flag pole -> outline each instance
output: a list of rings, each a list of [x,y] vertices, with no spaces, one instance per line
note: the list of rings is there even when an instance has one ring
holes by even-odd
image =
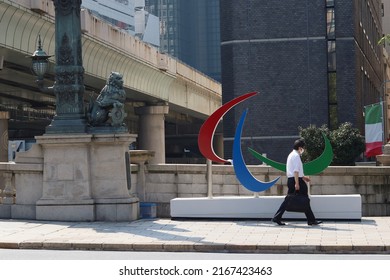
[[[382,120],[382,135],[383,145],[387,144],[386,143],[385,134],[385,125],[384,110],[384,103],[381,99],[380,103],[381,105],[382,114],[381,112]],[[382,149],[383,151],[383,148]]]

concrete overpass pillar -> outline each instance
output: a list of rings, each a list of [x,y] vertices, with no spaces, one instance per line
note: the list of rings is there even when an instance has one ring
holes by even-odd
[[[168,114],[169,108],[167,105],[159,105],[155,106],[148,106],[140,107],[136,108],[135,112],[139,117],[138,147],[138,149],[143,150],[149,150],[155,152],[154,158],[150,158],[149,162],[154,164],[165,163],[165,131],[164,118],[165,114]]]
[[[1,111],[0,114],[0,162],[8,162],[8,128],[9,112]]]

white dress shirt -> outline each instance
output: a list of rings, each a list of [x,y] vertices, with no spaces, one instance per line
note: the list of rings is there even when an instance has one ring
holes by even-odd
[[[294,172],[298,172],[299,173],[299,177],[303,177],[304,175],[303,170],[303,166],[301,158],[297,150],[293,150],[289,155],[287,159],[286,170],[286,174],[288,178],[293,177],[294,177]]]

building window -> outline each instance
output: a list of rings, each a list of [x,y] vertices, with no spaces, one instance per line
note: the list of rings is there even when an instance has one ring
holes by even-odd
[[[328,75],[328,93],[329,113],[329,125],[330,129],[336,129],[338,126],[338,120],[337,105],[337,101],[336,80],[336,72],[329,72]]]
[[[337,104],[336,86],[336,73],[334,72],[330,72],[328,75],[329,94],[329,103],[333,104]]]
[[[332,130],[334,130],[338,128],[338,109],[337,105],[329,105],[329,128]]]
[[[336,71],[336,42],[334,41],[328,41],[328,71]]]
[[[329,7],[334,7],[334,0],[326,0],[326,6]]]
[[[335,13],[334,0],[326,0],[326,7],[327,5],[326,14],[327,40],[328,70],[328,119],[330,129],[336,129],[338,126],[338,115],[337,92],[337,88],[336,79],[337,75],[336,72],[337,68],[336,57],[336,52]]]
[[[334,8],[331,8],[327,9],[327,35],[328,39],[335,39],[335,21],[334,12]]]

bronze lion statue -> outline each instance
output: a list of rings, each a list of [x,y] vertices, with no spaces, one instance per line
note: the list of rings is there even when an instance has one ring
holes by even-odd
[[[120,126],[123,124],[123,120],[126,115],[124,111],[124,102],[126,98],[126,94],[123,88],[123,76],[119,73],[115,72],[111,72],[106,84],[94,102],[91,100],[88,111],[87,116],[88,121],[91,126],[100,126],[107,125],[108,120],[111,118],[111,126]]]

